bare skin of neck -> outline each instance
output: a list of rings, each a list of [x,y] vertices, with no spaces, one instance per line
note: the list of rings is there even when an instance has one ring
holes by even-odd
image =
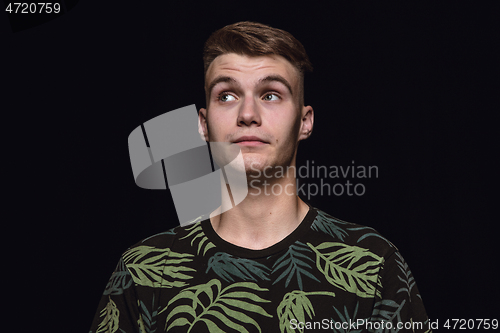
[[[268,180],[267,188],[260,187],[260,192],[258,189],[249,187],[249,192],[247,196],[241,203],[219,215],[212,214],[210,219],[213,228],[218,235],[223,239],[228,242],[241,247],[256,250],[265,249],[277,243],[285,238],[297,228],[308,212],[309,206],[305,203],[296,195],[289,195],[296,192],[296,186],[295,177],[285,178],[274,180],[272,184],[280,184],[275,186],[275,192],[280,193],[277,189],[282,188],[281,194],[276,195],[272,193]],[[283,191],[286,187],[287,191]]]

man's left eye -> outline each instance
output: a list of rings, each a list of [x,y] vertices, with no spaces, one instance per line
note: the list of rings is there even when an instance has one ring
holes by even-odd
[[[271,93],[267,93],[269,94],[264,95],[264,100],[269,101],[279,100],[279,97],[275,94]]]

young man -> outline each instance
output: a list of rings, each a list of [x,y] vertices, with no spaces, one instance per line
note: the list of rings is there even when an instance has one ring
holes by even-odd
[[[206,43],[204,53],[207,108],[199,111],[200,134],[209,142],[220,142],[241,148],[248,185],[248,194],[244,200],[230,209],[222,209],[223,213],[199,219],[193,224],[178,227],[140,242],[124,253],[106,288],[90,332],[239,332],[368,331],[428,331],[428,320],[417,288],[407,265],[395,247],[373,229],[339,220],[307,204],[298,197],[294,171],[298,142],[310,137],[314,121],[313,107],[303,105],[303,75],[311,66],[303,46],[287,32],[252,22],[240,22],[223,28],[213,34]],[[232,204],[223,199],[223,206]]]

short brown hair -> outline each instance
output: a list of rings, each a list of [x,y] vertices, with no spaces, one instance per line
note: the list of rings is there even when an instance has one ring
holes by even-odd
[[[301,93],[300,100],[303,104],[303,87],[304,73],[313,70],[312,65],[302,44],[288,32],[259,23],[244,21],[225,26],[213,33],[205,43],[203,56],[205,77],[210,65],[216,57],[229,53],[251,56],[278,55],[283,57],[289,61],[299,72],[299,82]]]

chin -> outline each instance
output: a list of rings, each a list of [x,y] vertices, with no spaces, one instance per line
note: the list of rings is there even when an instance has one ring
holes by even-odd
[[[253,178],[257,178],[256,177],[260,178],[263,174],[264,170],[265,172],[266,167],[269,168],[269,163],[258,158],[254,158],[246,157],[244,156],[245,169],[247,176],[253,176]]]

